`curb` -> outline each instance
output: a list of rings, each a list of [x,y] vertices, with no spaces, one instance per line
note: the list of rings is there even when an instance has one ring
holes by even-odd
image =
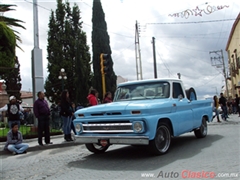
[[[38,142],[38,138],[34,138],[32,139],[23,139],[23,143],[30,143],[34,142],[35,143],[34,145],[30,145],[27,151],[29,152],[41,150],[50,149],[65,147],[72,146],[82,145],[83,144],[76,141],[72,141],[68,142],[63,140],[60,143],[58,142],[55,144],[40,146],[39,146],[37,142]],[[8,151],[3,149],[5,145],[6,142],[0,142],[0,148],[2,145],[2,149],[0,151],[0,155],[12,154]],[[63,135],[54,135],[56,136],[51,136],[51,139],[63,139]]]
[[[75,146],[82,145],[82,143],[74,142],[76,141],[72,141],[70,142],[62,142],[61,144],[57,143],[59,144],[54,144],[41,146],[37,145],[31,146],[27,149],[28,152],[39,151],[37,150],[53,149],[57,148],[66,147]],[[1,150],[0,153],[0,155],[5,155],[12,154],[9,151],[5,150]]]
[[[25,143],[28,143],[36,141],[37,143],[38,139],[39,138],[31,138],[29,139],[23,139],[24,144]],[[58,135],[50,136],[51,139],[62,138],[63,138],[63,133],[62,135]],[[4,146],[6,142],[5,140],[4,142],[0,142],[0,146]]]

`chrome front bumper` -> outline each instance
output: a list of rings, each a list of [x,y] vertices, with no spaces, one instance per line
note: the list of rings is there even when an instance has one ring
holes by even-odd
[[[76,139],[77,142],[85,144],[90,143],[99,143],[100,140],[106,140],[110,143],[108,144],[121,144],[138,145],[148,145],[149,143],[149,138],[146,136],[83,136],[75,135]]]

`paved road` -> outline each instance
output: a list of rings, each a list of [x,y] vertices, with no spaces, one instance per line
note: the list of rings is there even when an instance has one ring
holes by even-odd
[[[173,139],[172,145],[168,154],[161,156],[151,156],[145,148],[126,146],[112,145],[106,153],[99,155],[92,154],[82,145],[75,143],[71,143],[63,142],[62,137],[52,138],[54,144],[43,148],[37,146],[36,140],[28,142],[31,147],[27,154],[13,156],[12,154],[1,153],[1,159],[0,164],[1,170],[0,179],[6,180],[17,179],[29,179],[33,180],[48,179],[52,180],[56,179],[60,180],[88,179],[175,179],[200,179],[191,177],[196,177],[203,176],[210,177],[204,179],[240,179],[240,118],[236,115],[231,115],[228,122],[216,123],[217,122],[209,123],[208,136],[202,139],[196,139],[193,133],[189,133]],[[214,178],[210,178],[213,174]]]

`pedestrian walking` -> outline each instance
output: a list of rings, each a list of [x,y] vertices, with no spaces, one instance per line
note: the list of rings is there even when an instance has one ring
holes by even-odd
[[[240,118],[240,105],[239,102],[240,104],[238,94],[236,94],[235,97],[236,113],[238,113],[239,115]]]
[[[97,104],[101,104],[101,100],[99,98],[99,94],[98,90],[95,94],[97,100]]]
[[[20,129],[20,112],[24,112],[25,111],[22,107],[17,101],[15,96],[10,96],[9,101],[9,103],[4,106],[5,107],[0,108],[0,112],[4,112],[3,111],[7,112],[8,120],[8,127],[11,128],[11,124],[16,122],[18,125],[18,129]]]
[[[224,93],[220,93],[219,103],[221,107],[223,112],[222,113],[222,119],[225,121],[227,121],[228,116],[227,107],[227,101],[223,94]]]
[[[75,115],[73,113],[71,124],[71,131],[72,129],[75,135],[76,135],[76,131],[73,123],[74,119],[76,119]],[[72,106],[73,112],[77,111],[76,110],[76,106],[74,102],[73,101]]]
[[[104,100],[103,98],[103,103],[111,103],[112,101],[112,93],[111,92],[107,92],[105,95]]]
[[[89,100],[88,106],[93,106],[98,104],[98,100],[96,96],[97,92],[98,94],[97,90],[93,89],[91,89],[89,95],[87,96],[88,102]]]
[[[228,115],[232,114],[232,98],[230,96],[229,99],[227,101],[227,105]]]
[[[221,122],[219,118],[219,112],[218,107],[219,109],[219,104],[217,96],[215,95],[213,98],[213,112],[216,114],[213,116],[213,120],[216,116],[217,118],[217,122],[221,123],[219,122]]]
[[[38,120],[38,144],[41,146],[43,146],[42,140],[43,134],[44,131],[44,140],[47,145],[49,144],[53,144],[54,143],[50,142],[50,109],[46,100],[44,99],[45,95],[42,91],[39,91],[37,94],[38,98],[34,103],[34,108],[33,106],[34,113],[36,117]]]
[[[79,102],[76,107],[76,110],[82,109],[83,107]]]
[[[13,122],[11,125],[11,129],[8,133],[7,136],[7,140],[4,149],[7,150],[8,150],[14,155],[27,153],[26,149],[27,150],[29,146],[29,145],[25,143],[23,143],[23,139],[22,134],[19,130],[18,132],[18,124],[17,122]]]
[[[232,102],[233,114],[236,114],[237,112],[237,108],[236,104],[235,99],[232,99]]]
[[[60,108],[61,108],[60,113],[62,120],[63,118],[63,123],[64,139],[67,141],[73,141],[71,137],[71,125],[72,121],[73,111],[72,105],[69,97],[69,93],[68,90],[64,90],[62,93],[61,97]]]

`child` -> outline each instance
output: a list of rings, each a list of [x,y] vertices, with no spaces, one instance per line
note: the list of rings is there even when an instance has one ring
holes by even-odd
[[[26,150],[28,149],[29,145],[25,143],[22,143],[23,139],[22,134],[19,130],[18,132],[18,124],[19,123],[15,122],[11,124],[11,130],[8,132],[7,137],[7,141],[4,148],[5,150],[9,150],[14,155],[20,154],[27,153]]]

